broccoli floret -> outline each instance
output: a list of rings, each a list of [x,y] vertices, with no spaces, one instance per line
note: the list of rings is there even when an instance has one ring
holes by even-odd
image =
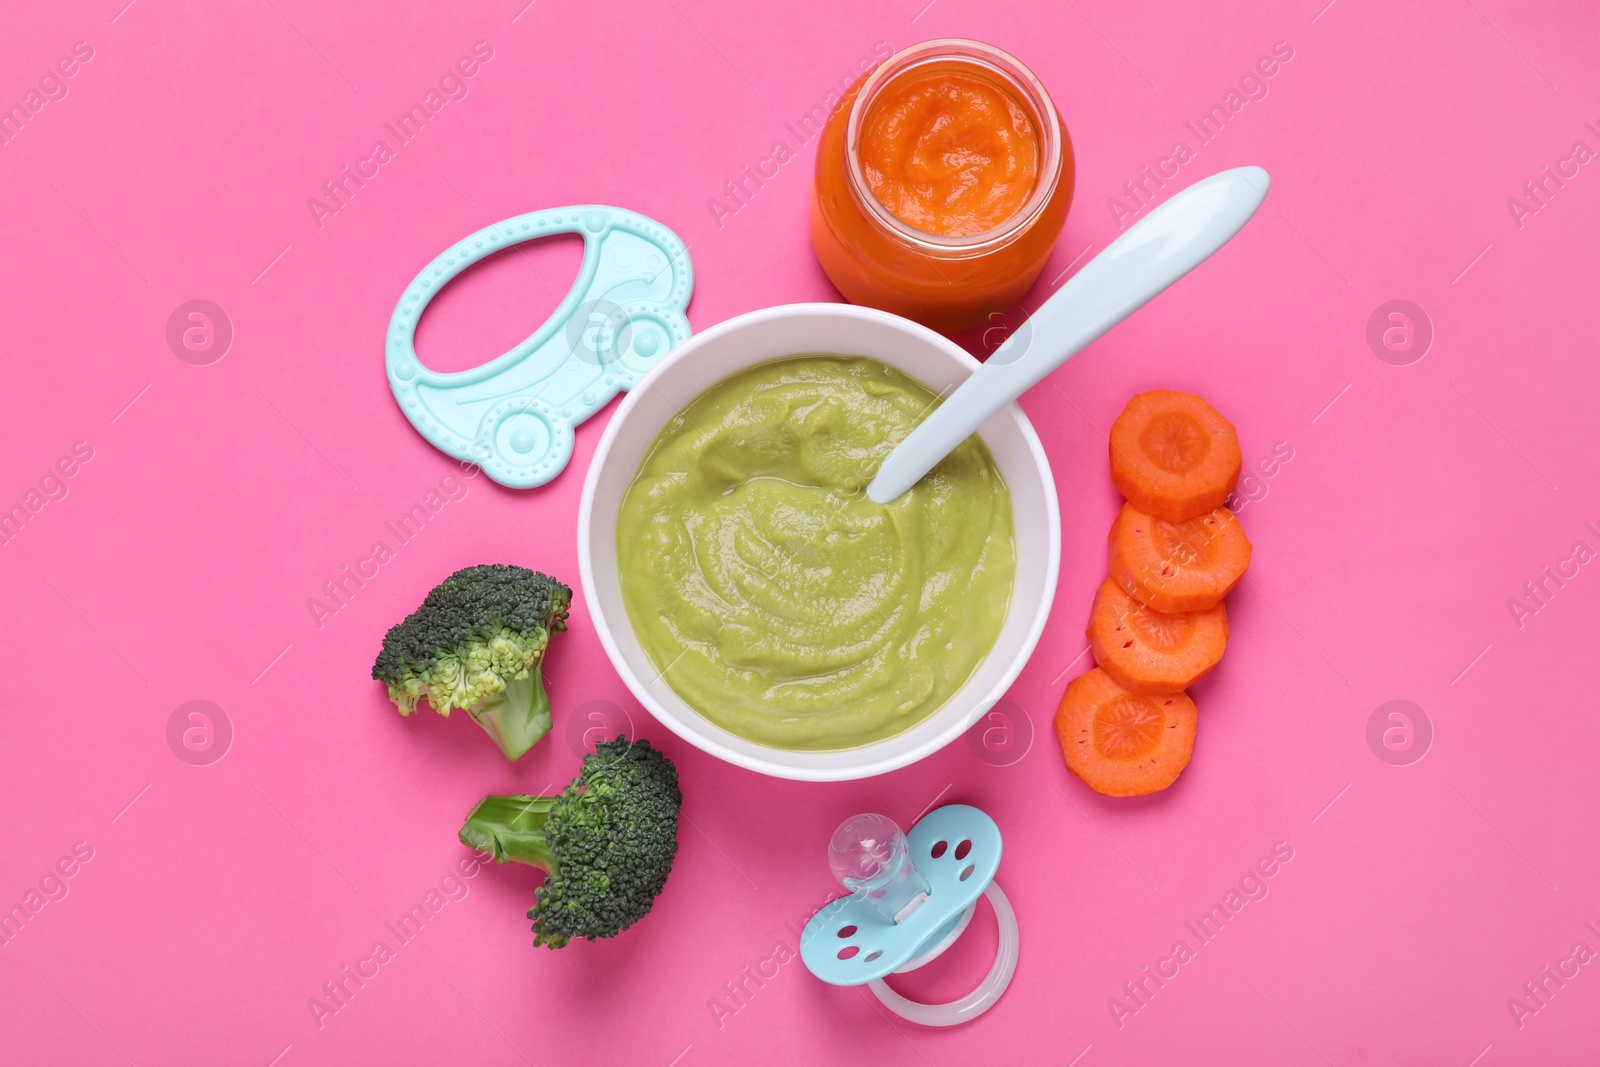
[[[527,913],[533,921],[534,944],[560,948],[574,938],[613,937],[648,913],[667,880],[677,849],[676,833],[682,798],[675,766],[645,740],[630,742],[620,736],[615,741],[601,742],[584,759],[580,775],[557,796],[488,796],[473,809],[459,835],[461,842],[502,862],[524,862],[547,872],[546,882],[535,890],[536,905]]]
[[[551,634],[565,630],[572,589],[548,576],[521,567],[498,564],[464,568],[452,574],[430,592],[420,607],[387,632],[371,676],[387,685],[390,698],[404,716],[414,712],[421,698],[446,717],[454,707],[463,709],[492,736],[509,760],[520,757],[551,729],[551,712],[540,669]]]

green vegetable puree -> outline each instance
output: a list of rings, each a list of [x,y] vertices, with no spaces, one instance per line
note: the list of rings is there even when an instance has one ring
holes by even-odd
[[[618,518],[617,543],[622,593],[635,633],[662,678],[685,702],[717,724],[747,739],[784,749],[821,750],[858,746],[902,732],[937,710],[968,678],[994,645],[1008,608],[1016,564],[1009,493],[989,451],[974,435],[905,495],[888,505],[873,504],[863,490],[883,459],[937,400],[927,388],[876,360],[817,355],[792,358],[752,367],[709,388],[666,426],[627,492]]]

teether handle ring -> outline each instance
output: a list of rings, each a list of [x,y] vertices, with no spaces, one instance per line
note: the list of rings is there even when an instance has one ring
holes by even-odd
[[[1019,956],[1020,941],[1018,924],[1014,910],[999,885],[991,881],[984,891],[995,913],[999,937],[996,958],[984,980],[971,992],[957,1000],[942,1004],[928,1004],[909,1000],[890,988],[882,978],[874,979],[866,984],[886,1007],[908,1021],[928,1026],[951,1026],[970,1021],[985,1012],[999,1000],[1014,975]]]
[[[385,342],[385,363],[391,391],[408,421],[430,444],[459,460],[473,462],[494,481],[511,488],[530,488],[547,482],[565,468],[573,453],[574,427],[637,381],[647,361],[690,336],[685,314],[694,275],[682,241],[659,222],[623,209],[591,204],[537,211],[502,220],[465,237],[434,258],[408,285],[393,311]],[[423,312],[438,293],[472,264],[521,242],[562,233],[582,234],[586,249],[574,283],[552,315],[514,348],[473,369],[440,373],[422,365],[415,351],[415,332]],[[580,356],[570,327],[581,326],[576,313],[607,303],[627,321],[646,325],[633,344],[592,360]],[[546,396],[552,382],[560,388]]]

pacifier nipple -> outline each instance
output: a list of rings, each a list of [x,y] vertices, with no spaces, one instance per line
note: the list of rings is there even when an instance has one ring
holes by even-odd
[[[929,884],[912,861],[906,837],[894,821],[880,814],[868,813],[852,816],[839,826],[831,838],[828,851],[830,869],[847,892],[863,896],[886,921],[898,924],[908,918],[928,898]]]

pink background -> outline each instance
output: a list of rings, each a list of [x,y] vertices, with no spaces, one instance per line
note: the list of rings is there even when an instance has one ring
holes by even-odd
[[[1506,202],[1600,126],[1593,6],[1476,0],[1167,4],[665,0],[410,5],[100,0],[11,6],[0,46],[0,103],[17,102],[83,40],[94,54],[0,151],[7,400],[0,436],[0,506],[20,503],[76,441],[93,455],[0,551],[7,711],[0,719],[0,907],[66,887],[0,949],[0,1059],[25,1064],[704,1063],[1592,1064],[1600,1043],[1600,965],[1590,963],[1520,1021],[1506,1002],[1600,928],[1595,691],[1574,665],[1594,663],[1600,578],[1586,565],[1520,626],[1506,602],[1600,527],[1592,330],[1600,168],[1589,162],[1520,226]],[[836,298],[813,261],[805,229],[812,151],[786,130],[875,47],[955,34],[994,42],[1030,64],[1055,96],[1079,152],[1077,202],[1031,307],[1118,232],[1106,200],[1160,157],[1279,40],[1294,56],[1182,172],[1182,182],[1250,162],[1273,173],[1271,202],[1228,249],[1023,398],[1053,461],[1064,513],[1062,574],[1052,622],[994,731],[877,781],[815,786],[767,779],[714,762],[650,721],[606,663],[580,596],[548,663],[557,730],[514,766],[464,716],[400,719],[367,673],[383,632],[453,568],[491,560],[528,564],[575,582],[579,483],[609,410],[581,428],[571,468],[544,489],[512,493],[478,477],[320,629],[306,603],[455,466],[412,432],[385,388],[379,339],[400,290],[439,249],[493,219],[574,202],[618,203],[664,221],[693,246],[696,328],[772,303]],[[1202,710],[1194,763],[1172,790],[1141,801],[1104,800],[1066,773],[1048,729],[1066,676],[1085,669],[1082,632],[1115,505],[1102,434],[1131,393],[1158,386],[1201,391],[1237,424],[1247,462],[1286,442],[1294,456],[1240,513],[1256,550],[1249,583],[1232,596],[1229,657],[1193,694]],[[981,805],[1007,835],[999,878],[1021,917],[1022,961],[1005,1000],[976,1024],[940,1032],[891,1021],[863,991],[827,987],[772,954],[831,892],[823,845],[842,816],[875,808],[908,823],[935,800]],[[676,869],[653,914],[618,940],[535,952],[524,915],[539,875],[527,868],[477,871],[410,944],[385,930],[469,854],[454,838],[463,814],[484,792],[541,791],[577,768],[566,727],[586,701],[610,702],[677,761],[688,796]],[[437,302],[419,344],[441,369],[480,363],[529,332],[564,293],[575,245],[494,260]],[[480,40],[494,50],[467,88],[320,228],[306,204]],[[1394,367],[1368,349],[1367,318],[1392,298],[1425,308],[1436,336],[1421,362]],[[167,318],[192,298],[221,305],[236,335],[219,363],[189,366],[167,347]],[[1419,704],[1435,731],[1423,760],[1392,767],[1368,749],[1367,718],[1392,698]],[[168,748],[168,717],[191,698],[219,704],[235,732],[225,759],[193,767]],[[900,988],[920,997],[954,996],[981,974],[994,936],[986,913],[959,949]],[[1294,855],[1209,945],[1186,930],[1279,841]],[[706,202],[781,140],[799,155],[721,225]],[[321,1025],[307,1002],[383,938],[395,957]],[[1183,939],[1195,957],[1121,1025],[1108,1002]],[[93,858],[62,883],[45,876],[80,841]]]

